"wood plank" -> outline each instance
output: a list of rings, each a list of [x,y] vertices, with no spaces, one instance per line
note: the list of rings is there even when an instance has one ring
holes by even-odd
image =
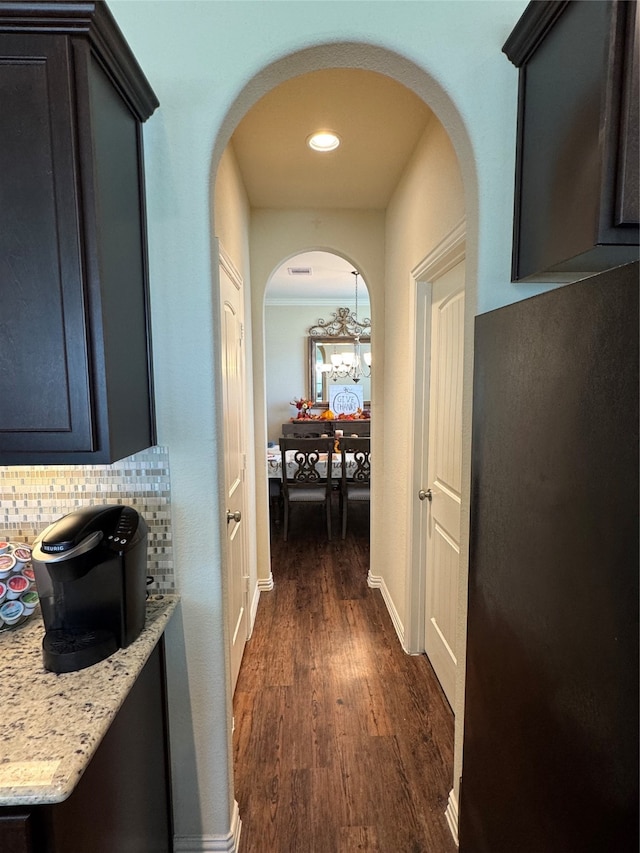
[[[367,826],[354,826],[350,827],[343,827],[340,832],[338,843],[338,853],[355,853],[355,851],[364,851],[364,853],[384,853],[378,842],[378,834],[375,827]]]
[[[453,773],[453,716],[426,657],[404,654],[379,591],[366,586],[369,552],[367,519],[350,521],[347,539],[327,542],[322,521],[298,536],[292,525],[288,543],[282,543],[280,531],[272,530],[273,591],[262,593],[252,639],[248,642],[234,699],[234,755],[236,791],[242,822],[242,853],[351,853],[358,850],[422,853],[456,853],[444,813]],[[336,501],[334,523],[338,525]]]

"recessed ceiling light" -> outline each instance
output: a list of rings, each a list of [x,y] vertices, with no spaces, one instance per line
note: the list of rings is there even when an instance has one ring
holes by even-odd
[[[325,152],[334,150],[339,146],[341,141],[338,135],[331,131],[322,130],[315,133],[308,137],[307,142],[309,147],[316,151]]]

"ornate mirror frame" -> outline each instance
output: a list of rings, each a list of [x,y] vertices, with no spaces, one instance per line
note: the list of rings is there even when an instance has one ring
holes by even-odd
[[[353,346],[355,338],[358,337],[362,346],[370,346],[371,324],[369,317],[361,321],[347,308],[338,308],[337,312],[332,314],[333,319],[325,322],[322,318],[308,330],[308,398],[312,400],[315,408],[327,409],[329,405],[328,394],[328,385],[330,381],[325,374],[322,379],[322,386],[326,393],[326,398],[322,397],[319,401],[317,396],[318,384],[316,367],[318,346],[333,345],[339,346],[346,344]],[[364,405],[370,408],[370,399],[364,399]],[[345,380],[342,384],[356,384],[351,380]]]

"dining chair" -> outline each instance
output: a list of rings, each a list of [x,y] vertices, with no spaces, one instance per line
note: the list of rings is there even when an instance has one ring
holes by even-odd
[[[342,467],[340,501],[342,520],[342,539],[346,539],[348,505],[350,501],[357,502],[370,502],[370,437],[342,437],[340,441],[340,446]]]
[[[290,438],[284,437],[279,439],[282,461],[282,494],[284,509],[284,518],[283,537],[286,542],[288,537],[290,505],[298,503],[324,503],[326,516],[327,536],[330,542],[331,537],[332,455],[334,442],[333,438]]]

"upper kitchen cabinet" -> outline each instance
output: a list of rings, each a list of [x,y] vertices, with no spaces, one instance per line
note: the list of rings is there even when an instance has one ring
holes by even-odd
[[[519,70],[519,88],[512,279],[516,281],[539,280],[572,280],[638,259],[639,234],[638,121],[638,4],[616,0],[553,0],[549,2],[531,2],[502,49]]]
[[[1,2],[0,6],[0,398],[0,465],[110,463],[156,443],[151,370],[142,140],[142,125],[159,103],[104,2]]]

